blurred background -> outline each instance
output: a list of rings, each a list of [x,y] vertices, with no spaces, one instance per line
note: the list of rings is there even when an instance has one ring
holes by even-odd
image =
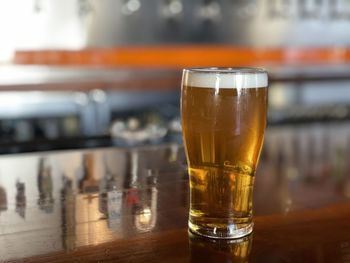
[[[179,121],[179,97],[181,73],[181,68],[196,66],[255,66],[267,68],[270,74],[269,107],[269,124],[276,127],[297,124],[345,122],[350,118],[350,0],[344,0],[166,0],[60,0],[42,0],[12,1],[0,0],[0,153],[7,153],[106,146],[129,146],[170,142],[181,143],[181,127]]]
[[[286,213],[302,208],[308,208],[350,198],[350,0],[72,0],[0,0],[0,154],[14,154],[0,158],[0,244],[7,252],[0,256],[6,259],[36,255],[64,249],[68,251],[84,245],[103,243],[118,237],[160,229],[164,226],[184,226],[178,215],[187,216],[188,185],[185,158],[182,146],[179,105],[182,68],[212,66],[250,66],[267,68],[270,77],[268,125],[256,183],[255,200],[255,214]],[[117,146],[117,148],[92,151],[70,151],[42,153],[62,149],[80,149]],[[322,247],[316,241],[315,254],[319,255]],[[15,154],[24,152],[40,152],[35,155]],[[43,225],[48,227],[37,235]],[[164,210],[157,216],[158,207]]]

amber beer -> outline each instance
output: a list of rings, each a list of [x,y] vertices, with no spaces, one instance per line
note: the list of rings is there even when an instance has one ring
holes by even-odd
[[[189,227],[192,232],[205,236],[217,238],[237,238],[249,234],[252,230],[252,197],[255,172],[262,146],[266,124],[268,79],[265,71],[259,69],[243,68],[236,69],[232,68],[208,68],[206,69],[190,69],[183,72],[181,107],[183,135],[187,158],[190,183],[190,204]]]

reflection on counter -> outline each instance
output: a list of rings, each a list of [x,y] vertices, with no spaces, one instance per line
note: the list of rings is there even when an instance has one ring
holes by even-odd
[[[246,237],[238,239],[230,240],[219,240],[204,238],[189,233],[189,238],[191,258],[191,262],[213,263],[217,262],[238,263],[245,263],[249,262],[249,256],[251,251],[253,238],[252,234]]]
[[[82,160],[82,172],[83,170],[82,178],[79,183],[79,191],[86,194],[98,192],[99,191],[99,187],[98,182],[95,178],[94,175],[94,156],[91,154],[84,154]]]
[[[188,208],[188,184],[185,155],[181,145],[173,143],[155,146],[103,149],[91,151],[74,151],[12,156],[4,156],[0,158],[0,246],[11,246],[3,256],[5,260],[63,250],[71,251],[83,246],[101,244],[112,240],[134,236],[138,233],[157,232],[166,227],[170,229],[178,227],[186,228],[186,221],[178,218],[187,218]],[[255,215],[264,215],[274,213],[290,213],[304,207],[316,207],[350,198],[350,167],[348,163],[350,156],[350,123],[314,124],[294,126],[273,126],[268,128],[264,147],[256,177],[254,192]],[[252,245],[241,245],[233,244],[230,259],[240,257],[240,262],[245,262],[244,256]],[[201,242],[191,241],[194,255],[203,248]],[[215,243],[212,248],[225,258],[227,254],[220,254],[221,244]],[[41,229],[39,236],[35,229]],[[48,228],[42,229],[43,224]],[[269,201],[265,202],[268,195]]]
[[[261,212],[268,213],[274,211],[278,206],[278,210],[287,213],[292,210],[298,209],[301,204],[308,204],[311,208],[314,204],[315,200],[319,203],[327,204],[334,201],[350,197],[350,167],[347,162],[350,157],[350,128],[348,123],[329,124],[325,123],[317,123],[315,124],[299,125],[273,126],[269,128],[265,138],[263,151],[258,169],[255,189],[259,189],[255,193],[256,212]],[[266,195],[270,195],[271,199],[268,204],[263,204]],[[305,188],[309,188],[309,195],[301,195]],[[276,189],[274,195],[270,194],[271,189]]]
[[[25,184],[18,181],[16,183],[16,212],[23,218],[25,218],[26,204],[25,186]]]
[[[46,162],[48,161],[44,158],[39,159],[38,177],[37,181],[38,183],[38,187],[39,197],[38,202],[39,208],[47,213],[51,213],[53,210],[54,199],[53,198],[53,192],[52,194],[53,189],[51,171],[51,166]]]
[[[29,256],[62,249],[73,250],[78,247],[103,243],[117,237],[125,237],[149,231],[157,230],[157,221],[159,216],[157,212],[158,205],[164,206],[170,198],[176,198],[184,207],[186,212],[187,196],[183,202],[183,191],[174,184],[186,180],[185,157],[181,147],[172,145],[166,145],[151,149],[147,148],[99,150],[88,152],[82,152],[55,153],[45,156],[30,156],[6,157],[0,160],[0,171],[0,184],[0,205],[1,209],[0,222],[0,245],[7,243],[11,246],[15,244],[26,249],[20,252],[10,250],[1,255],[1,259],[14,259],[19,256]],[[173,221],[173,225],[179,224],[176,219],[169,216],[174,211],[169,207],[169,215],[162,215],[160,219]],[[34,231],[40,228],[43,223],[48,226],[43,231],[39,241]],[[158,188],[167,188],[168,192],[160,197],[158,193]],[[31,244],[27,244],[30,239],[36,241]],[[40,242],[49,244],[41,247]],[[49,246],[53,241],[54,247]],[[13,182],[15,175],[17,179]]]
[[[7,210],[7,197],[6,192],[4,187],[0,186],[0,213]]]

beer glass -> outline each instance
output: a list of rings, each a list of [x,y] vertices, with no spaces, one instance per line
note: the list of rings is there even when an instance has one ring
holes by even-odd
[[[262,69],[248,68],[199,68],[197,69],[187,69],[183,71],[181,100],[181,114],[184,144],[187,158],[190,189],[189,229],[196,234],[213,238],[238,238],[250,234],[253,228],[252,216],[254,176],[262,146],[266,124],[268,73]]]

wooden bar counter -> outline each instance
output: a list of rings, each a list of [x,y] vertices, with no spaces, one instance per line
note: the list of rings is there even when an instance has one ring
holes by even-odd
[[[253,234],[243,239],[227,241],[204,239],[188,233],[187,220],[189,197],[186,162],[182,146],[177,144],[155,145],[127,148],[108,148],[95,150],[47,152],[30,154],[4,155],[0,157],[0,262],[326,262],[350,262],[350,142],[349,123],[323,123],[294,126],[276,126],[268,128],[264,148],[255,182],[254,205],[254,218],[255,226]]]

